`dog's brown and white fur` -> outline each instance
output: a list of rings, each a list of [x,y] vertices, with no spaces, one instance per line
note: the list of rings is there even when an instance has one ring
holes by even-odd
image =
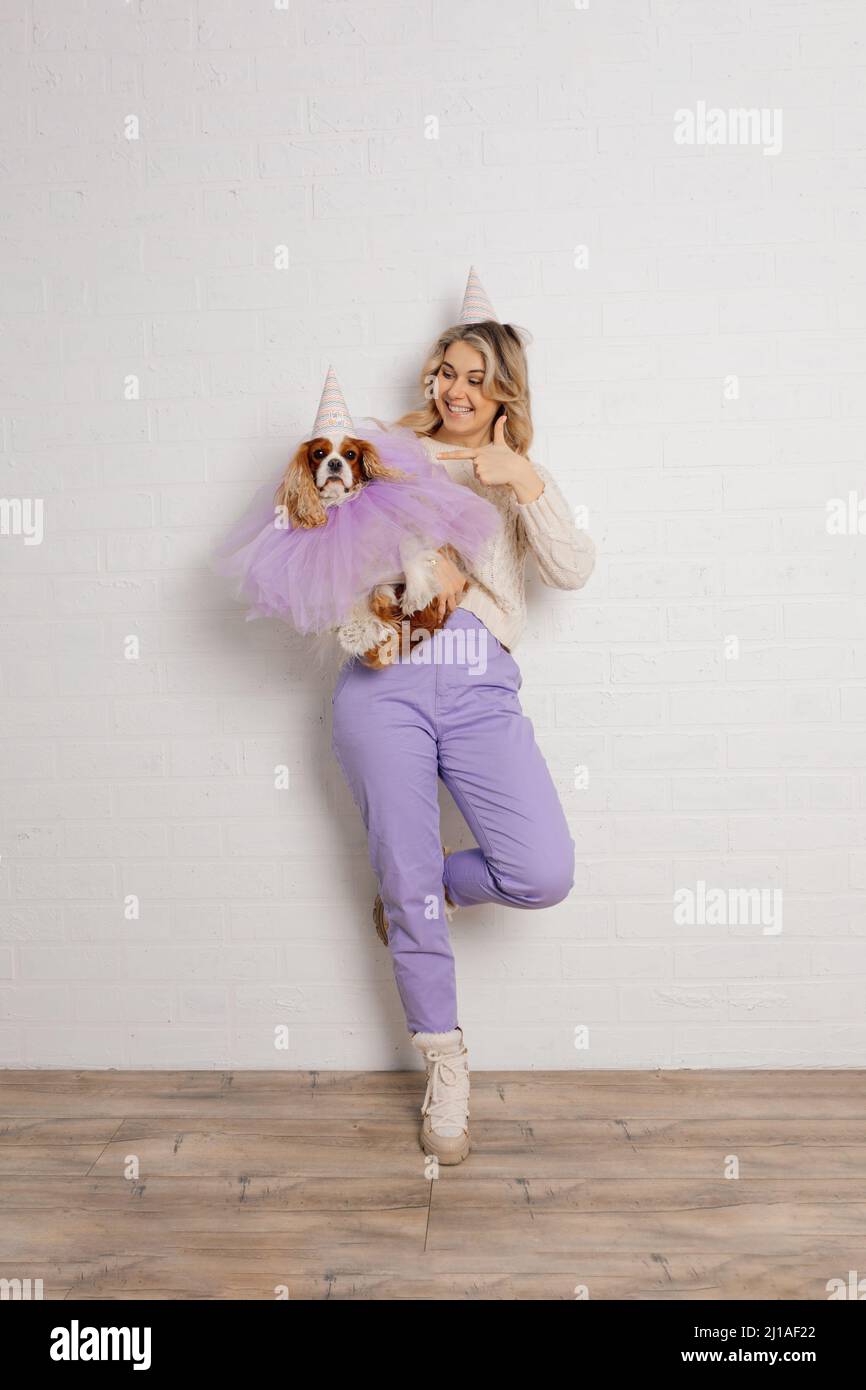
[[[342,648],[371,667],[381,668],[391,662],[395,648],[394,636],[400,634],[403,621],[409,621],[409,641],[414,643],[413,634],[422,630],[429,635],[443,625],[438,617],[434,573],[437,552],[421,547],[409,537],[401,553],[402,573],[398,576],[383,576],[383,582],[357,603],[338,633]],[[302,444],[289,465],[274,502],[284,508],[293,527],[313,528],[326,524],[328,508],[349,504],[369,481],[404,478],[400,471],[386,467],[369,441],[339,433],[329,437],[320,435]],[[460,558],[452,547],[442,548],[459,565]]]

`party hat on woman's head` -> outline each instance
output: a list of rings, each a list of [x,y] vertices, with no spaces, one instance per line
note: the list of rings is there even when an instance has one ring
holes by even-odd
[[[332,364],[328,369],[313,428],[313,437],[326,436],[333,430],[353,431],[354,425]]]
[[[472,266],[469,271],[459,323],[475,323],[487,321],[499,322],[498,318],[479,278],[476,268]]]

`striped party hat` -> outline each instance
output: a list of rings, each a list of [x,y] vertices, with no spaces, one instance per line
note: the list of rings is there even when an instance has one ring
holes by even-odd
[[[354,426],[333,366],[331,364],[328,369],[311,437],[327,436],[331,430],[342,430],[352,433]]]
[[[475,267],[471,266],[469,272],[459,322],[464,323],[474,323],[486,321],[500,322],[482,285]]]

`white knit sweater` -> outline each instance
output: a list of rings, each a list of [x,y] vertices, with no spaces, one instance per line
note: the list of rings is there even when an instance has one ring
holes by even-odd
[[[542,581],[551,588],[577,590],[586,583],[595,565],[595,546],[587,533],[576,526],[570,507],[549,471],[540,464],[531,465],[544,484],[543,492],[532,502],[519,503],[510,485],[487,486],[476,481],[472,459],[439,460],[436,454],[460,446],[421,436],[432,458],[456,482],[471,488],[478,495],[492,502],[500,514],[500,526],[473,567],[466,572],[469,582],[458,605],[474,613],[509,651],[518,641],[526,624],[525,567],[527,554],[533,552]]]
[[[550,587],[566,590],[581,589],[590,576],[595,564],[595,545],[587,533],[577,527],[570,506],[547,468],[533,462],[532,467],[544,484],[543,492],[534,501],[519,503],[510,485],[484,485],[476,481],[472,459],[437,460],[436,454],[460,446],[437,441],[434,437],[421,437],[432,458],[447,470],[450,477],[496,505],[502,523],[467,576],[471,581],[458,604],[478,616],[505,647],[512,649],[523,633],[527,616],[525,593],[525,563],[528,552],[534,555],[542,581]]]

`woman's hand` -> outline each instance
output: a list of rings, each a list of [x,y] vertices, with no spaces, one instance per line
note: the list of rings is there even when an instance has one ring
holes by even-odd
[[[544,483],[535,472],[529,459],[512,450],[505,440],[506,415],[502,414],[495,423],[492,442],[486,445],[437,453],[439,459],[472,459],[477,482],[488,486],[510,485],[519,503],[534,501],[543,492]]]
[[[467,586],[467,579],[446,553],[438,551],[434,575],[437,585],[438,606],[437,611],[437,618],[440,623],[446,615],[452,613],[458,605],[459,600]]]

